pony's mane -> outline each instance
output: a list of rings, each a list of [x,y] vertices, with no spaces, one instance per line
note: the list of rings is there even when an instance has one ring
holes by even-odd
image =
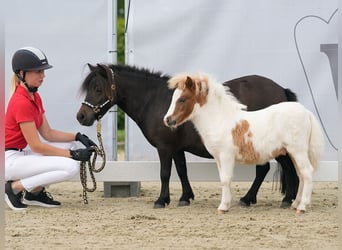
[[[137,77],[142,77],[151,79],[151,78],[155,79],[159,79],[161,78],[166,80],[167,81],[170,77],[170,76],[160,71],[154,71],[153,69],[143,68],[145,67],[140,67],[133,65],[113,64],[111,65],[107,65],[110,67],[117,73],[128,74],[132,75],[132,74]]]
[[[234,103],[238,109],[246,109],[246,106],[240,103],[240,102],[231,92],[229,87],[218,83],[213,77],[205,73],[201,73],[191,74],[183,73],[185,74],[180,74],[176,75],[169,80],[168,85],[171,90],[177,88],[183,90],[186,88],[186,84],[187,77],[190,77],[195,85],[195,94],[204,96],[209,95],[214,96],[224,102]]]
[[[111,68],[114,72],[114,74],[122,74],[129,75],[133,77],[138,77],[138,78],[162,80],[166,82],[169,80],[170,76],[160,71],[154,71],[150,69],[135,66],[120,64],[103,64]],[[99,66],[96,66],[97,69],[95,71],[91,71],[86,77],[83,82],[81,88],[81,92],[84,92],[83,93],[87,91],[89,87],[90,81],[99,71]]]

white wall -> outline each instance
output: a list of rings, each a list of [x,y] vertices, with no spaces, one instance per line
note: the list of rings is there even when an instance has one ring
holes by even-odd
[[[157,0],[143,1],[132,0],[130,4],[127,40],[127,62],[172,74],[182,72],[191,72],[206,71],[213,75],[222,82],[242,75],[257,74],[269,77],[284,87],[289,88],[298,94],[299,101],[321,118],[322,124],[327,132],[326,141],[326,148],[323,161],[335,161],[337,174],[337,160],[338,134],[336,84],[333,80],[333,75],[327,55],[320,51],[321,44],[338,44],[337,19],[338,0],[320,1],[305,0],[299,1],[273,1],[269,0],[257,1],[243,1],[239,0],[223,1],[189,0],[161,1]],[[157,151],[147,143],[142,134],[132,120],[128,120],[128,151],[128,160],[158,160]],[[333,54],[337,55],[336,50]]]

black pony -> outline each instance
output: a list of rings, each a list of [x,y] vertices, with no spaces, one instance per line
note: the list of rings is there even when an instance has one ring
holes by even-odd
[[[95,120],[99,119],[116,103],[139,127],[150,144],[157,149],[160,161],[161,190],[159,198],[155,201],[154,208],[161,208],[170,203],[169,182],[171,173],[172,161],[173,159],[182,187],[182,194],[179,201],[179,206],[190,205],[190,199],[194,199],[194,195],[188,179],[185,155],[185,151],[201,157],[212,158],[212,156],[208,153],[192,123],[187,122],[175,130],[171,130],[163,124],[163,117],[171,101],[173,91],[167,88],[167,81],[171,78],[158,72],[152,72],[148,70],[126,65],[101,65],[93,66],[89,65],[90,72],[82,84],[82,90],[86,96],[77,114],[77,118],[81,125],[91,126]],[[288,101],[297,101],[295,94],[288,89],[284,89],[268,78],[257,76],[246,76],[223,83],[230,87],[231,91],[242,103],[247,105],[249,110],[257,110],[279,102]],[[282,156],[275,159],[281,164],[284,174],[282,180],[282,190],[285,195],[280,207],[288,207],[296,196],[298,185],[298,178],[291,160],[288,156]],[[256,195],[270,167],[268,162],[267,164],[256,167],[256,177],[251,188],[245,196],[240,199],[240,203],[247,206],[256,203]]]

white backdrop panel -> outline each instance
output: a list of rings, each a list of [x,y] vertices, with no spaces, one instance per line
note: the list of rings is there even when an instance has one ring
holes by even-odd
[[[111,61],[108,51],[110,47],[112,31],[107,30],[112,26],[107,23],[111,18],[109,10],[111,6],[111,1],[104,0],[90,1],[92,0],[52,1],[37,0],[33,1],[13,0],[6,2],[6,9],[11,10],[7,12],[5,38],[6,92],[6,103],[7,103],[10,87],[10,80],[12,75],[11,58],[17,49],[26,46],[33,46],[42,49],[46,54],[49,61],[54,67],[45,72],[46,76],[45,80],[39,91],[43,97],[46,113],[51,126],[57,129],[74,132],[79,131],[86,133],[92,138],[96,140],[96,132],[94,127],[82,127],[76,119],[76,114],[83,99],[79,91],[82,81],[88,72],[87,63],[98,63]],[[112,115],[108,114],[102,121],[103,131],[103,138],[109,159],[112,157],[113,137]]]
[[[318,1],[307,0],[299,1],[273,1],[269,0],[257,1],[244,1],[236,0],[224,1],[188,0],[162,1],[158,0],[142,1],[132,0],[130,4],[127,34],[127,44],[126,57],[127,63],[163,71],[168,74],[204,71],[213,75],[221,82],[244,75],[257,74],[271,78],[285,88],[289,88],[297,94],[299,101],[321,118],[322,124],[326,131],[326,148],[323,160],[330,161],[337,161],[337,98],[334,86],[332,67],[338,65],[330,65],[327,54],[321,51],[321,45],[332,44],[337,45],[338,41],[337,24],[338,0]],[[128,119],[127,124],[128,160],[158,160],[157,152],[146,140],[139,129],[132,120]],[[187,159],[197,160],[198,158],[188,154]],[[333,51],[333,55],[337,56],[337,51]]]

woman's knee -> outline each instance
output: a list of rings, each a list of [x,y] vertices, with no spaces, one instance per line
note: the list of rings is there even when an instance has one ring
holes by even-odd
[[[67,164],[63,165],[65,166],[65,170],[67,171],[68,175],[69,178],[73,178],[74,177],[78,174],[79,174],[80,170],[80,164],[79,162],[72,159],[68,159],[67,157],[66,161],[67,159]]]

